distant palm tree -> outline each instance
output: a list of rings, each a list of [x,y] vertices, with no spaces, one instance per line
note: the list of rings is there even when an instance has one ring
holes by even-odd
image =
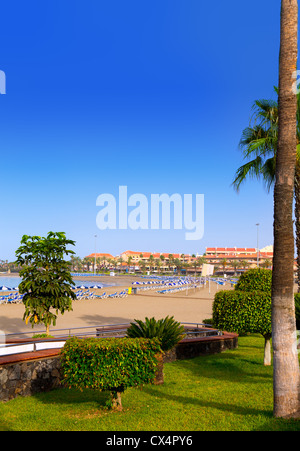
[[[132,262],[133,258],[132,256],[129,256],[127,262],[128,267],[132,266]],[[133,264],[133,270],[135,273],[135,264]]]
[[[244,270],[250,266],[249,262],[246,260],[241,260],[241,266]]]
[[[234,275],[236,275],[237,269],[241,266],[241,262],[237,260],[232,260],[231,262],[230,260],[230,265],[233,267],[234,271]]]
[[[158,259],[155,259],[155,267],[156,267],[158,272],[160,272],[160,269],[162,265],[162,260],[161,262],[160,258],[156,258]]]
[[[80,257],[73,255],[70,258],[70,262],[72,271],[78,270],[76,271],[78,271],[81,266],[82,266]]]
[[[169,262],[168,261],[169,270],[171,270],[171,268],[174,264],[174,259],[173,254],[169,254],[168,256]]]
[[[224,276],[226,265],[227,267],[227,261],[225,258],[220,261],[220,262],[223,268],[223,274]]]
[[[90,266],[94,264],[93,263],[94,259],[89,257],[84,257],[82,261],[84,269],[86,266],[86,270],[89,271],[90,271]]]
[[[176,268],[177,274],[180,274],[180,271],[183,265],[183,261],[182,263],[179,258],[177,258],[174,260],[174,264]]]
[[[149,269],[151,273],[151,271],[152,270],[154,263],[154,257],[151,253],[148,260]]]
[[[164,271],[165,262],[165,258],[164,255],[161,254],[159,258],[160,258],[161,264],[161,265],[163,268]]]
[[[139,260],[138,264],[140,268],[142,271],[143,272],[145,272],[146,264],[143,260]]]
[[[194,267],[195,274],[196,276],[196,271],[198,267],[203,266],[204,263],[206,263],[206,261],[205,257],[197,257],[191,265]],[[193,254],[194,256],[196,255],[194,254]]]
[[[119,273],[120,273],[122,269],[122,264],[124,261],[123,257],[119,257],[117,261],[118,266],[119,268],[118,267]]]
[[[267,259],[262,263],[261,264],[262,267],[267,269],[271,267],[272,265],[272,261],[269,259]]]

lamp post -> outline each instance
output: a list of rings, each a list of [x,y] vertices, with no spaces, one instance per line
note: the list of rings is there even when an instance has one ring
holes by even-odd
[[[259,269],[259,226],[260,224],[258,223],[256,224],[257,228],[257,266]]]
[[[97,239],[97,235],[93,236],[95,237],[95,250],[94,265],[94,277],[96,273],[96,249]]]

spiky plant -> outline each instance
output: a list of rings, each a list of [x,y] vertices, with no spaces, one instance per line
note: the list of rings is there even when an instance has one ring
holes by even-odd
[[[131,338],[153,338],[155,337],[160,339],[162,351],[166,352],[174,347],[177,343],[183,339],[185,335],[183,326],[179,322],[175,321],[173,316],[171,317],[167,316],[166,318],[157,320],[153,317],[149,319],[146,316],[145,321],[139,320],[134,320],[135,322],[131,324],[127,330],[127,336]]]

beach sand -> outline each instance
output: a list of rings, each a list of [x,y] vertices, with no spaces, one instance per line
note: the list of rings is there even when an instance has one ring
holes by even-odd
[[[58,315],[56,326],[49,328],[53,330],[80,327],[92,327],[102,325],[125,323],[138,319],[143,319],[147,317],[163,318],[167,316],[174,316],[175,320],[182,322],[201,323],[205,319],[212,318],[212,304],[217,287],[216,283],[211,283],[210,292],[207,283],[206,287],[199,287],[171,294],[160,294],[153,290],[131,294],[124,298],[80,300],[73,301],[73,311]],[[24,304],[1,304],[0,309],[0,330],[7,334],[25,332],[30,334],[45,330],[41,323],[33,329],[30,324],[26,325],[23,320]],[[95,290],[96,294],[120,292],[124,288],[132,287],[132,282],[139,279],[133,276],[123,276],[107,277],[103,276],[90,278],[97,284],[102,283],[117,283],[119,286],[107,287],[100,290]],[[227,283],[217,289],[231,289],[231,285]]]

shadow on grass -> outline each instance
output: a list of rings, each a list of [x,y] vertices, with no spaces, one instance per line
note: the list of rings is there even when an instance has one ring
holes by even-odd
[[[147,386],[142,390],[146,393],[159,399],[168,401],[172,402],[178,402],[182,404],[187,407],[190,406],[196,406],[211,409],[211,408],[220,410],[224,412],[228,412],[241,415],[263,415],[268,417],[272,416],[270,415],[265,410],[257,409],[245,406],[245,407],[236,405],[231,403],[227,403],[214,401],[204,401],[203,399],[186,396],[175,395],[174,393],[170,394],[164,392],[160,389],[151,386]]]
[[[211,412],[211,409],[215,409],[221,411],[226,415],[226,413],[237,415],[251,416],[256,417],[260,416],[261,425],[252,425],[250,421],[248,430],[259,431],[300,431],[300,419],[292,419],[274,418],[272,410],[265,410],[248,406],[237,405],[229,402],[205,401],[203,399],[186,396],[175,395],[174,393],[169,394],[161,390],[162,386],[159,387],[147,386],[142,390],[149,395],[152,396],[161,401],[165,400],[171,403],[177,402],[182,404],[186,409],[194,407],[201,407],[206,409]],[[245,423],[249,420],[245,419]]]
[[[243,355],[241,355],[236,351],[228,351],[224,353],[207,356],[202,356],[184,360],[178,360],[170,364],[179,371],[185,372],[191,376],[191,379],[204,378],[213,379],[221,381],[250,383],[255,384],[261,384],[263,379],[265,382],[272,381],[272,368],[264,366],[262,361],[248,358]]]
[[[82,391],[78,389],[72,389],[61,387],[47,392],[37,393],[33,396],[38,400],[46,404],[59,404],[67,406],[70,405],[94,405],[98,408],[106,408],[106,403],[110,398],[110,394],[111,393],[97,390],[86,389]]]

